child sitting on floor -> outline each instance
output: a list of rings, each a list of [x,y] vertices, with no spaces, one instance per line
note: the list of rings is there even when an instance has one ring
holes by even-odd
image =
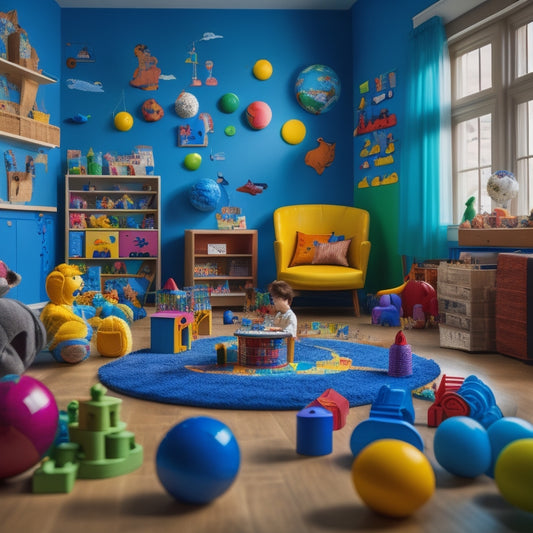
[[[297,336],[297,317],[290,307],[294,296],[293,290],[289,284],[283,281],[275,280],[267,287],[273,301],[273,305],[276,312],[272,329],[277,330],[284,331],[291,334],[292,338]]]

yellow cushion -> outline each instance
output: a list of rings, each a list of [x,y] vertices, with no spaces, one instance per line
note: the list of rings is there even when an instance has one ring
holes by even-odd
[[[289,266],[291,267],[301,265],[312,264],[316,245],[320,243],[327,243],[332,234],[307,234],[298,231],[296,239],[296,247],[291,261]]]

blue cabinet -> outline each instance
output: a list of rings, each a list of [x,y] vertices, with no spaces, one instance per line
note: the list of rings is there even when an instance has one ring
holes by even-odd
[[[6,210],[1,209],[0,214],[0,259],[4,261],[8,267],[21,275],[22,279],[21,283],[9,292],[7,296],[27,304],[43,302],[48,300],[45,289],[45,281],[48,274],[56,265],[57,227],[57,216],[55,212]]]

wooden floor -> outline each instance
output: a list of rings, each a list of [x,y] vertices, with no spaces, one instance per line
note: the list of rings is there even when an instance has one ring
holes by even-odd
[[[296,411],[260,412],[203,409],[160,404],[123,397],[122,418],[144,448],[144,463],[139,470],[124,476],[101,480],[77,480],[71,494],[35,495],[31,493],[31,471],[9,480],[0,481],[0,531],[34,533],[122,533],[172,531],[187,533],[281,533],[375,531],[425,532],[533,532],[533,515],[513,508],[502,499],[493,480],[484,476],[469,481],[447,474],[435,461],[433,454],[433,429],[426,425],[429,402],[415,399],[416,426],[423,437],[427,454],[436,472],[437,490],[429,502],[408,519],[396,520],[377,515],[363,504],[353,488],[350,473],[352,457],[348,443],[354,427],[368,416],[370,406],[351,408],[345,428],[334,432],[333,453],[319,457],[304,457],[296,453]],[[212,416],[227,424],[236,436],[241,450],[241,467],[235,482],[225,494],[207,506],[188,506],[173,500],[160,484],[155,471],[155,454],[160,441],[169,429],[186,418],[199,415]],[[438,329],[406,330],[407,340],[417,355],[435,359],[445,374],[464,377],[474,374],[490,386],[505,413],[533,421],[533,366],[498,354],[474,354],[439,348]],[[54,394],[61,410],[72,400],[88,398],[90,386],[97,382],[97,368],[110,360],[96,355],[75,366],[55,364],[49,354],[41,354],[28,373],[44,382]],[[349,323],[351,337],[381,339],[389,346],[394,340],[396,329],[370,325],[370,316],[353,317],[348,309],[313,311],[295,308],[299,319]],[[149,347],[150,320],[146,318],[133,324],[134,350]],[[232,334],[234,326],[223,325],[221,310],[213,313],[213,335]]]

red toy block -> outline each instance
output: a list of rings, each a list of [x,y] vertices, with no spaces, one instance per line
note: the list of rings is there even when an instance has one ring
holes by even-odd
[[[453,377],[444,375],[435,394],[435,401],[428,410],[428,427],[438,427],[443,420],[455,416],[468,416],[470,413],[470,406],[457,392],[461,387],[464,381],[463,377]]]
[[[333,413],[333,429],[336,430],[341,429],[345,424],[347,415],[349,411],[349,401],[343,396],[330,387],[315,400],[306,406],[307,407],[317,406],[322,407]]]

